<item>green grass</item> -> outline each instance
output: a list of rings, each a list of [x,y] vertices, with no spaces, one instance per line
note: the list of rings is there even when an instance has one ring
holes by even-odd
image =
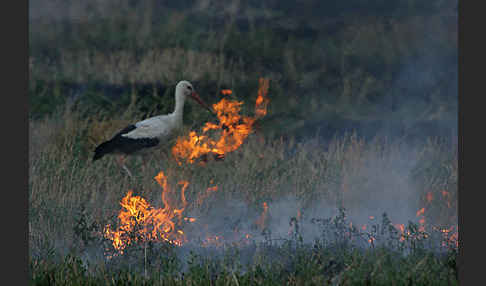
[[[136,85],[160,85],[169,89],[183,78],[194,82],[197,90],[209,103],[216,102],[220,98],[219,89],[232,88],[236,96],[246,102],[254,102],[257,79],[262,76],[271,79],[272,117],[267,118],[272,131],[280,135],[311,130],[313,126],[332,121],[333,125],[342,128],[342,121],[349,120],[370,123],[392,120],[412,130],[424,122],[456,120],[457,98],[457,21],[454,17],[454,1],[433,1],[424,6],[412,1],[394,1],[387,5],[380,1],[363,6],[357,1],[336,5],[330,3],[319,6],[318,1],[308,1],[301,7],[275,6],[270,0],[259,3],[233,3],[234,9],[225,9],[212,1],[205,2],[209,7],[204,8],[192,1],[187,1],[187,6],[175,7],[150,1],[145,4],[123,4],[107,1],[102,5],[89,1],[81,3],[69,1],[69,5],[59,7],[59,20],[48,14],[37,13],[45,17],[31,17],[29,28],[29,81],[32,116],[39,117],[50,114],[77,90],[67,88],[66,83],[86,86],[78,100],[89,106],[92,113],[109,111],[113,113],[128,106],[135,85],[137,108],[146,111],[148,105],[163,113],[169,108],[171,95],[142,92]],[[93,83],[123,87],[118,105],[114,106]],[[409,118],[406,124],[400,121],[405,117]],[[303,121],[304,128],[295,122]],[[69,7],[77,8],[69,12]]]
[[[441,247],[441,234],[430,226],[447,227],[457,224],[458,160],[457,136],[433,136],[443,130],[454,132],[457,119],[457,34],[456,1],[377,1],[363,5],[360,0],[337,3],[304,0],[298,7],[283,1],[233,1],[224,7],[217,1],[182,1],[165,4],[154,1],[120,3],[116,1],[66,1],[61,5],[49,0],[31,3],[29,25],[29,259],[31,284],[45,285],[134,284],[187,285],[457,285],[456,247]],[[252,115],[259,77],[270,78],[268,115],[258,122],[258,129],[239,150],[227,155],[225,160],[180,166],[161,150],[154,151],[144,170],[139,158],[130,159],[127,164],[135,177],[129,178],[110,156],[92,163],[93,148],[129,123],[172,110],[174,86],[181,78],[190,80],[204,100],[211,104],[221,100],[220,89],[232,89],[234,99],[244,100],[243,113]],[[156,207],[161,207],[161,188],[153,178],[162,170],[174,188],[180,180],[188,180],[186,214],[197,217],[197,223],[182,225],[194,244],[199,235],[228,235],[238,230],[252,235],[249,245],[228,238],[227,245],[216,248],[185,245],[179,248],[159,241],[128,246],[125,254],[107,258],[114,250],[101,234],[104,225],[116,226],[121,200],[130,189]],[[197,129],[211,118],[205,111],[188,103],[184,113],[185,131]],[[411,234],[402,242],[389,223],[408,226]],[[425,207],[426,234],[418,230],[416,211]],[[263,211],[263,201],[270,206],[263,229],[256,224]],[[219,188],[198,205],[196,198],[215,184]],[[371,246],[367,241],[370,235],[378,240]],[[380,129],[390,137],[373,135]],[[366,232],[358,228],[366,224]]]
[[[105,266],[94,267],[91,271],[87,271],[81,260],[68,256],[58,264],[54,264],[44,261],[31,261],[30,266],[33,273],[32,282],[41,285],[49,284],[62,285],[117,285],[121,284],[140,285],[293,285],[445,285],[458,285],[457,279],[453,265],[455,260],[453,256],[436,257],[428,254],[402,257],[398,254],[382,249],[375,249],[361,252],[357,250],[336,254],[321,250],[297,250],[288,256],[285,262],[266,263],[264,254],[259,257],[262,261],[249,266],[243,272],[233,260],[238,258],[238,254],[227,252],[234,257],[208,260],[195,256],[190,258],[188,269],[182,274],[174,275],[169,268],[159,266],[157,269],[151,269],[147,275],[141,272],[122,270],[112,270]]]
[[[421,207],[427,207],[427,224],[447,227],[457,221],[457,145],[431,138],[416,146],[377,138],[369,142],[353,134],[337,138],[326,144],[317,137],[303,142],[266,138],[261,134],[253,134],[239,150],[229,154],[224,161],[209,161],[203,166],[196,164],[179,166],[170,156],[168,161],[162,151],[155,151],[143,172],[141,162],[135,158],[127,162],[135,176],[131,180],[110,156],[93,163],[91,159],[93,147],[99,142],[87,140],[85,136],[92,131],[93,118],[87,118],[65,111],[56,117],[30,122],[29,159],[29,240],[31,280],[34,284],[70,284],[178,284],[291,285],[334,285],[339,280],[342,286],[366,283],[387,285],[394,281],[397,285],[422,284],[432,285],[457,284],[455,269],[456,250],[437,252],[441,237],[430,229],[430,237],[422,242],[414,240],[399,242],[397,238],[383,236],[382,243],[372,247],[366,243],[366,232],[359,234],[360,248],[335,238],[348,234],[347,224],[352,221],[354,225],[368,224],[368,233],[379,239],[381,229],[387,229],[385,219],[377,224],[385,227],[372,229],[373,223],[368,220],[369,215],[380,216],[385,212],[393,223],[409,224],[403,218],[416,221],[415,212]],[[209,227],[208,235],[230,228],[222,218],[228,216],[231,222],[240,214],[254,240],[250,245],[242,246],[230,241],[226,247],[215,250],[185,246],[179,248],[158,242],[131,245],[124,255],[109,259],[103,253],[110,249],[110,242],[103,239],[100,232],[106,224],[116,225],[120,199],[131,189],[156,207],[162,207],[160,199],[161,189],[153,178],[161,170],[168,176],[170,185],[176,187],[178,181],[185,180],[191,182],[185,194],[189,203],[185,213],[194,215]],[[299,233],[289,237],[278,230],[283,226],[286,230],[299,209],[307,220],[325,218],[331,208],[346,207],[346,212],[330,221],[318,220],[313,224],[302,222]],[[264,231],[258,229],[255,222],[262,212],[263,201],[269,204],[269,213]],[[218,190],[200,205],[194,200],[209,187],[218,185]],[[105,123],[114,131],[130,119],[129,114]],[[246,205],[245,212],[233,207],[235,202]],[[442,190],[450,193],[450,200],[441,199]],[[435,198],[430,204],[425,200],[429,191]],[[195,229],[186,224],[185,231],[189,234]],[[420,236],[413,224],[410,228]]]

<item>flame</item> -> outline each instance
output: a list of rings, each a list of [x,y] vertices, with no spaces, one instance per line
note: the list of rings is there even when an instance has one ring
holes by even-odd
[[[269,82],[268,79],[264,79],[260,78],[259,81],[259,85],[258,96],[256,100],[255,107],[255,113],[257,118],[259,118],[265,116],[267,112],[267,106],[269,102],[269,101],[268,97],[266,95],[268,91],[269,86]]]
[[[219,247],[223,245],[224,244],[222,238],[222,236],[214,235],[215,236],[210,236],[206,237],[206,239],[202,242],[202,246],[206,247],[210,246],[214,246]]]
[[[221,89],[221,94],[226,95],[231,95],[232,94],[232,90],[228,89],[223,89],[222,91]]]
[[[154,178],[162,188],[162,192],[161,197],[164,208],[156,208],[152,206],[142,197],[133,195],[133,191],[130,189],[120,203],[122,207],[118,215],[119,225],[118,229],[112,230],[110,225],[106,225],[103,232],[103,236],[112,242],[112,246],[119,254],[123,254],[126,247],[134,243],[142,243],[150,241],[156,241],[160,242],[164,241],[173,245],[180,246],[187,242],[185,233],[182,229],[182,222],[191,223],[196,222],[196,218],[183,216],[184,211],[188,203],[185,196],[185,191],[189,185],[188,181],[179,181],[180,189],[179,195],[180,200],[177,204],[174,199],[177,195],[174,191],[168,184],[168,179],[161,170]],[[223,237],[218,235],[208,236],[202,243],[203,246],[214,245],[219,246],[223,244]],[[210,187],[203,193],[197,197],[196,203],[201,204],[210,194],[219,190],[217,185]],[[249,233],[245,237],[249,240]],[[181,208],[176,206],[181,204]]]
[[[187,242],[186,235],[182,228],[184,223],[195,223],[196,218],[183,216],[188,203],[185,195],[185,191],[189,185],[188,181],[183,180],[178,182],[180,186],[180,192],[175,192],[168,184],[167,177],[161,171],[154,178],[161,187],[163,208],[156,208],[152,206],[142,197],[133,195],[133,191],[129,190],[120,203],[122,208],[118,214],[119,224],[118,229],[112,230],[110,224],[104,227],[103,236],[111,241],[113,248],[122,255],[126,247],[134,243],[142,243],[150,241],[166,242],[176,246],[180,246]],[[234,230],[233,235],[229,237],[211,234],[202,241],[202,246],[223,246],[228,239],[237,240],[239,245],[249,243],[253,235]],[[454,226],[437,228],[433,226],[431,228],[440,232],[443,237],[441,246],[446,247],[453,247],[458,248],[458,226]],[[419,223],[419,231],[423,237],[427,237],[426,229],[431,230],[430,226],[426,224],[426,208],[422,207],[416,213]],[[401,242],[416,238],[410,229],[405,228],[405,224],[392,224],[399,233]],[[269,204],[263,201],[261,214],[255,223],[262,232],[268,219]],[[218,191],[218,185],[213,185],[197,196],[195,203],[200,204],[213,193]],[[299,208],[296,217],[291,221],[289,235],[293,234],[298,227],[297,223],[300,219],[302,214]],[[377,239],[372,232],[367,234],[368,243],[374,246]],[[366,224],[356,228],[364,232],[369,228]],[[450,199],[448,192],[442,191],[442,196]],[[375,220],[375,216],[367,216],[371,220]],[[350,221],[349,227],[353,230],[353,225]],[[432,198],[429,191],[427,198]],[[212,179],[209,184],[214,184]],[[203,225],[206,229],[208,225]]]
[[[421,208],[421,209],[417,211],[416,216],[418,217],[424,214],[425,210],[425,208]]]
[[[444,190],[440,193],[442,193],[443,198],[447,198],[447,204],[448,208],[451,208],[451,200],[450,193]]]
[[[416,216],[419,218],[418,223],[419,223],[418,230],[423,237],[426,238],[430,235],[426,230],[434,229],[442,233],[443,239],[441,246],[445,247],[453,247],[458,248],[459,243],[458,238],[458,230],[457,226],[451,226],[447,228],[438,228],[434,226],[431,227],[426,224],[426,215],[425,217],[426,208],[422,207],[416,212]],[[399,233],[400,235],[399,241],[404,242],[406,238],[410,239],[416,239],[413,237],[411,237],[412,234],[410,230],[405,228],[405,224],[392,224]],[[367,233],[369,238],[368,241],[371,245],[375,240],[371,233]],[[366,232],[368,225],[364,223],[359,229],[364,232]],[[374,216],[369,216],[370,221],[374,219]],[[352,223],[350,223],[350,228],[352,228]],[[426,196],[430,197],[429,192]],[[450,201],[447,201],[448,205],[450,204]]]
[[[458,238],[458,227],[456,226],[451,226],[450,228],[446,229],[442,229],[441,232],[443,233],[443,237],[444,241],[442,242],[442,246],[447,247],[449,243],[457,248],[459,243]],[[455,232],[454,230],[455,227]]]
[[[263,211],[259,218],[257,219],[256,224],[258,227],[261,232],[265,227],[265,223],[267,216],[268,208],[268,204],[265,202],[263,202]]]
[[[218,186],[214,186],[207,188],[206,192],[202,194],[198,195],[197,199],[196,200],[197,205],[200,206],[202,205],[203,201],[211,195],[211,193],[216,192],[218,190]]]
[[[176,143],[172,148],[172,153],[180,165],[182,160],[192,163],[198,158],[212,153],[219,159],[223,158],[226,153],[235,151],[243,144],[245,140],[252,132],[255,121],[267,113],[267,106],[269,101],[266,96],[268,91],[269,79],[259,79],[260,86],[255,106],[255,117],[240,116],[240,113],[243,102],[232,100],[225,98],[213,105],[213,109],[218,117],[219,123],[207,122],[202,129],[202,134],[198,134],[192,130],[187,137],[181,137],[177,138]],[[219,131],[219,138],[215,140],[209,136],[209,131]],[[228,94],[228,89],[223,94]]]
[[[395,224],[394,227],[398,230],[400,231],[400,239],[399,239],[402,243],[405,239],[404,235],[405,229],[405,225],[403,224]]]
[[[163,189],[162,196],[163,208],[155,208],[148,203],[145,199],[139,196],[133,196],[133,191],[129,190],[126,195],[120,202],[122,208],[119,213],[118,218],[120,222],[118,230],[112,230],[110,225],[107,225],[104,230],[104,237],[112,241],[113,248],[122,254],[126,247],[134,242],[141,242],[157,240],[162,241],[177,245],[181,245],[185,239],[184,232],[175,228],[183,221],[196,221],[192,218],[183,218],[182,214],[187,204],[185,196],[185,191],[189,184],[186,180],[178,183],[182,185],[180,195],[182,207],[177,208],[171,200],[172,191],[167,184],[167,178],[162,171],[154,178]]]

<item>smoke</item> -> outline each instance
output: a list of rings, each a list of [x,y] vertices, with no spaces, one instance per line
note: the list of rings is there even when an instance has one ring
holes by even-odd
[[[422,160],[420,150],[405,144],[400,144],[384,152],[376,142],[377,148],[363,151],[356,151],[356,158],[347,163],[343,161],[341,180],[334,189],[323,189],[315,192],[338,194],[339,198],[335,200],[323,197],[311,201],[297,196],[279,197],[267,202],[269,211],[264,214],[261,202],[258,207],[240,198],[226,198],[214,204],[208,212],[198,209],[193,210],[186,216],[198,218],[196,222],[183,229],[195,244],[202,242],[208,237],[221,237],[222,242],[245,245],[246,241],[253,240],[261,242],[270,239],[281,241],[292,239],[297,230],[303,237],[305,243],[322,237],[322,229],[312,220],[318,218],[331,218],[339,215],[339,201],[345,209],[348,221],[357,226],[376,222],[385,212],[393,223],[406,224],[410,221],[417,222],[416,212],[421,206],[421,190],[413,178],[414,169]],[[431,28],[425,34],[431,36],[423,42],[425,53],[409,62],[405,63],[393,82],[390,92],[398,95],[387,98],[382,104],[393,111],[394,115],[381,121],[378,134],[383,137],[417,136],[423,143],[425,138],[433,134],[454,135],[457,131],[457,59],[451,48],[442,48],[435,44],[441,42],[434,38],[438,31]],[[31,1],[29,3],[29,19],[36,19],[47,17],[59,20],[79,20],[88,18],[87,9],[82,9],[75,5],[85,5],[61,1]],[[194,248],[187,246],[179,249],[183,257],[188,257],[190,251],[197,250],[203,255],[215,256],[220,254],[219,248]],[[103,249],[91,248],[82,252],[86,261],[99,260],[103,258]],[[93,13],[108,16],[110,12],[109,4],[96,7]],[[66,247],[59,242],[55,247],[67,253]],[[317,144],[314,148],[325,148]],[[259,222],[264,220],[263,227]],[[245,238],[248,233],[250,239]]]
[[[343,243],[347,241],[342,238],[351,224],[361,230],[361,226],[367,225],[366,232],[371,232],[372,225],[381,224],[382,213],[386,213],[393,224],[402,224],[407,225],[409,221],[418,223],[417,211],[422,207],[421,188],[414,179],[415,168],[424,161],[422,149],[413,148],[405,144],[384,147],[377,141],[375,145],[369,144],[363,150],[347,151],[354,152],[353,160],[343,161],[342,181],[335,185],[336,189],[323,189],[315,192],[340,194],[340,200],[333,200],[325,195],[309,200],[305,194],[278,196],[265,201],[267,208],[263,208],[263,201],[255,203],[247,200],[237,192],[226,192],[223,186],[205,200],[202,206],[189,209],[183,216],[196,218],[196,222],[184,224],[183,230],[188,240],[184,245],[168,249],[164,242],[156,243],[150,248],[148,261],[177,257],[183,272],[188,270],[190,259],[207,259],[211,261],[233,258],[235,264],[250,265],[264,252],[267,258],[277,260],[282,259],[278,250],[271,252],[290,242],[294,248],[299,240],[308,246],[317,241],[325,240],[330,243]],[[144,259],[144,244],[134,245],[127,248],[124,255],[106,260],[105,249],[101,247],[94,247],[83,250],[82,259],[87,263],[107,263],[113,267],[120,267],[127,264],[139,268],[143,271]],[[369,244],[364,234],[361,239],[356,242],[358,247],[369,248]],[[345,207],[346,223],[335,219],[341,215],[339,207]],[[314,148],[323,148],[318,144],[314,143]],[[427,221],[427,224],[434,225],[434,221]],[[357,143],[351,146],[357,147]]]
[[[267,211],[263,208],[260,202],[256,208],[254,203],[247,203],[243,199],[235,197],[228,199],[227,195],[219,201],[212,201],[210,212],[201,212],[194,210],[189,216],[198,218],[194,224],[188,226],[184,231],[191,237],[202,240],[206,237],[217,235],[221,238],[221,242],[240,243],[245,241],[245,235],[249,234],[251,239],[262,242],[268,239],[285,240],[291,239],[296,232],[302,234],[304,241],[309,243],[321,237],[322,231],[319,226],[315,224],[315,219],[325,219],[338,216],[340,207],[344,207],[348,222],[356,226],[370,225],[381,222],[382,214],[386,214],[393,224],[408,224],[408,222],[419,223],[419,217],[415,214],[423,206],[423,188],[415,178],[416,167],[422,163],[423,157],[423,149],[411,147],[405,144],[388,146],[384,147],[383,143],[375,142],[375,145],[369,143],[369,149],[356,151],[355,159],[343,163],[341,182],[334,185],[336,189],[323,189],[313,194],[318,198],[321,191],[322,195],[319,199],[309,200],[304,193],[301,198],[296,195],[289,195],[266,201]],[[337,200],[325,194],[336,194],[341,197]],[[224,192],[223,188],[217,192]]]

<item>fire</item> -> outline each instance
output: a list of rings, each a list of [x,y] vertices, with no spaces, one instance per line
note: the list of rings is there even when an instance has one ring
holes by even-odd
[[[254,124],[256,120],[266,115],[269,100],[266,96],[268,91],[269,83],[269,79],[259,79],[260,85],[255,105],[255,117],[249,117],[240,115],[241,107],[244,102],[232,100],[225,98],[213,105],[213,109],[218,117],[219,123],[207,122],[202,129],[202,134],[198,134],[192,130],[187,137],[179,137],[172,149],[172,153],[180,165],[182,160],[192,163],[198,158],[210,154],[215,154],[216,158],[223,158],[226,153],[235,151],[242,145],[247,137],[252,133]],[[219,131],[219,138],[215,140],[209,136],[209,131]],[[223,94],[232,94],[227,89]]]
[[[442,246],[447,247],[449,243],[450,244],[456,247],[457,249],[459,241],[458,240],[458,231],[457,227],[451,226],[451,227],[447,229],[443,229],[439,230],[441,231],[443,235],[443,239]],[[454,228],[456,228],[455,232],[454,229]]]
[[[269,81],[265,79],[260,79],[259,82],[260,87],[258,91],[258,96],[256,100],[255,107],[255,113],[257,118],[265,116],[267,112],[267,107],[269,100],[267,96],[266,95],[268,91],[269,85]]]
[[[417,211],[416,216],[418,217],[424,214],[425,210],[425,208],[421,208],[421,209]]]
[[[256,224],[261,232],[265,227],[265,223],[267,216],[268,208],[268,204],[265,202],[263,202],[263,211],[260,217],[257,219]]]
[[[440,193],[442,193],[443,198],[447,199],[447,204],[448,208],[451,208],[451,202],[450,193],[444,190]]]
[[[222,91],[221,89],[221,94],[226,95],[231,95],[232,94],[232,90],[228,89],[223,89]]]
[[[208,247],[209,246],[215,246],[219,247],[223,245],[222,237],[217,235],[213,235],[215,236],[210,236],[206,237],[206,239],[202,242],[202,246]]]
[[[457,225],[448,227],[441,227],[431,226],[426,223],[426,213],[427,209],[424,207],[419,209],[416,213],[416,217],[418,218],[418,229],[419,235],[425,238],[429,237],[429,232],[427,231],[433,230],[437,231],[441,233],[443,237],[441,246],[446,247],[453,247],[458,248],[459,244],[458,239],[458,229]],[[400,235],[399,239],[402,243],[408,238],[414,239],[412,235],[411,230],[406,228],[404,224],[399,224],[391,223]],[[375,240],[371,233],[367,233],[368,225],[364,224],[358,228],[369,236],[368,243],[372,244]],[[426,194],[428,203],[430,203],[433,198],[430,192]],[[449,192],[442,191],[443,197],[448,197]],[[369,216],[370,221],[376,218],[373,216]],[[446,205],[450,206],[450,200],[448,200]],[[352,224],[350,222],[350,228],[352,228]]]
[[[184,232],[176,227],[183,221],[192,222],[196,220],[192,218],[183,218],[182,214],[187,204],[185,196],[185,191],[189,184],[186,180],[178,183],[182,186],[180,193],[182,207],[177,208],[172,200],[173,191],[169,187],[167,183],[167,178],[162,171],[154,178],[162,188],[162,196],[163,208],[155,208],[148,203],[145,199],[139,196],[133,196],[131,189],[121,201],[122,209],[118,216],[120,223],[118,230],[112,230],[110,225],[105,226],[104,237],[111,240],[114,248],[121,253],[129,245],[135,242],[158,241],[165,241],[172,244],[181,245],[185,239]]]
[[[151,241],[158,242],[166,242],[177,246],[181,246],[187,242],[186,234],[182,229],[184,223],[192,223],[198,220],[192,217],[187,217],[183,215],[186,207],[188,203],[185,196],[185,191],[189,185],[189,181],[181,181],[177,183],[180,185],[180,192],[176,192],[169,186],[167,176],[161,171],[154,178],[162,189],[162,198],[163,208],[156,208],[152,206],[142,197],[133,195],[133,191],[130,189],[120,203],[122,207],[118,215],[119,225],[118,229],[113,230],[110,225],[105,226],[103,235],[106,239],[111,240],[113,248],[117,251],[118,254],[123,254],[125,249],[130,245],[136,243],[143,243]],[[208,235],[202,242],[202,246],[220,246],[224,244],[223,236],[219,235]],[[197,196],[195,203],[199,205],[210,195],[218,190],[218,186],[215,185],[210,187],[204,192]],[[251,234],[245,234],[244,237],[247,241],[251,238]],[[180,198],[178,202],[174,201],[177,196]],[[265,202],[264,206],[266,211],[268,207]]]
[[[218,186],[212,186],[207,189],[205,193],[198,195],[197,199],[196,200],[198,206],[201,206],[203,202],[203,201],[211,195],[211,193],[216,192],[218,190]]]
[[[402,243],[405,239],[404,235],[405,229],[405,225],[403,224],[395,224],[394,227],[398,230],[399,230],[401,235],[400,236],[400,240]]]

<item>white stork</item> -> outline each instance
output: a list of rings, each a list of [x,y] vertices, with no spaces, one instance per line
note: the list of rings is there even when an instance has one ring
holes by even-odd
[[[124,164],[125,156],[137,153],[144,153],[142,151],[160,145],[169,141],[183,125],[183,109],[186,97],[190,96],[200,104],[212,113],[213,112],[202,100],[195,91],[191,83],[187,81],[183,80],[176,85],[175,94],[175,107],[174,112],[166,115],[161,115],[149,118],[128,126],[123,129],[113,136],[113,138],[100,144],[94,151],[93,161],[97,160],[108,154],[117,154],[121,155],[118,163],[125,169],[130,177],[132,177],[131,173]]]

